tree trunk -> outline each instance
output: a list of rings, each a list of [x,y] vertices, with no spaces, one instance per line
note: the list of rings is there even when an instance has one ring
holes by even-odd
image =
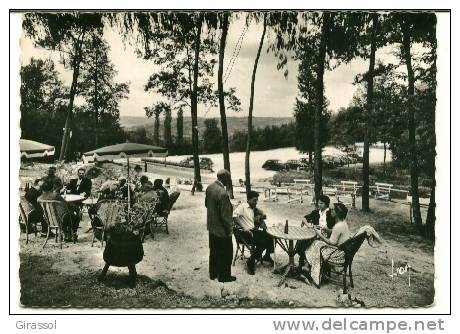
[[[309,156],[309,167],[308,167],[311,173],[313,162],[313,152],[311,150],[308,152]]]
[[[191,96],[191,107],[192,129],[192,144],[193,150],[194,172],[194,183],[196,191],[202,191],[201,180],[200,168],[199,161],[199,153],[198,130],[197,115],[198,93],[199,52],[201,43],[201,36],[202,24],[203,18],[200,12],[196,28],[195,45],[194,44],[195,50],[193,70],[193,88]]]
[[[365,109],[364,122],[365,120],[364,133],[363,162],[363,166],[362,175],[363,179],[362,198],[362,211],[366,212],[370,211],[369,204],[369,136],[370,118],[372,114],[373,106],[373,98],[374,76],[376,45],[376,33],[378,21],[378,17],[377,14],[373,14],[372,22],[371,45],[369,68],[367,75],[367,105]]]
[[[164,126],[164,141],[165,147],[169,148],[169,147],[171,143],[171,111],[170,109],[166,109],[165,111]]]
[[[176,125],[177,137],[177,141],[178,143],[182,143],[183,139],[183,110],[178,110],[177,115]]]
[[[435,238],[435,219],[436,221],[435,213],[436,205],[435,196],[435,192],[436,184],[435,177],[433,174],[432,181],[432,186],[429,205],[426,220],[426,237],[434,242]]]
[[[220,42],[219,53],[218,83],[219,102],[220,110],[221,121],[222,141],[222,151],[223,155],[224,167],[227,170],[231,173],[230,164],[229,149],[228,134],[226,114],[225,105],[224,95],[223,80],[223,74],[224,60],[226,41],[228,30],[228,14],[223,14],[222,20],[222,34]],[[231,199],[234,198],[232,181],[230,177],[230,181],[227,186],[227,190]]]
[[[324,74],[327,43],[327,39],[329,31],[330,19],[332,14],[325,12],[323,15],[323,19],[321,31],[321,37],[317,61],[315,91],[317,105],[315,109],[314,126],[314,189],[315,203],[322,192],[322,150],[320,138],[321,124],[322,114],[324,103],[324,83],[323,78]]]
[[[412,203],[414,220],[419,231],[423,235],[425,234],[422,222],[419,200],[418,177],[419,172],[418,167],[415,136],[416,128],[414,104],[414,89],[415,81],[414,74],[411,62],[411,45],[410,28],[407,22],[402,22],[403,40],[403,47],[404,59],[406,64],[408,75],[408,118],[410,159],[411,161],[410,167],[411,179],[411,187]]]
[[[385,141],[384,143],[384,153],[383,168],[383,174],[385,177],[386,173],[386,159],[387,149],[387,145]]]
[[[94,103],[95,123],[95,129],[94,133],[95,137],[94,138],[95,142],[95,146],[93,147],[97,148],[99,145],[99,138],[98,119],[99,115],[98,114],[98,101],[97,97],[98,93],[97,66],[98,66],[97,62],[97,58],[98,54],[96,49],[95,52],[95,58],[96,56],[95,64],[94,85]]]
[[[263,44],[266,31],[266,26],[267,24],[266,19],[266,15],[264,12],[263,32],[260,41],[259,46],[254,65],[252,75],[251,84],[250,101],[248,119],[248,131],[246,144],[245,165],[245,180],[246,192],[247,198],[251,190],[250,171],[250,157],[251,147],[252,125],[252,119],[254,99],[255,80],[258,63],[260,57],[261,51]]]
[[[62,139],[60,152],[59,159],[61,161],[66,159],[70,138],[71,124],[72,115],[73,111],[74,100],[76,93],[76,88],[79,75],[81,58],[82,46],[82,42],[76,45],[75,56],[73,63],[73,71],[72,80],[69,99],[69,104],[65,124],[64,133]]]
[[[155,114],[154,133],[154,139],[155,145],[159,146],[159,116],[161,116],[157,113],[158,114]]]

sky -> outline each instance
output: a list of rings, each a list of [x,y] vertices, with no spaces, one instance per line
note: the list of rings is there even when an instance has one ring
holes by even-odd
[[[271,117],[292,117],[295,100],[297,93],[297,75],[298,63],[292,60],[288,61],[289,76],[285,78],[282,71],[278,71],[276,67],[277,61],[273,53],[267,53],[267,42],[265,41],[259,62],[255,83],[254,116]],[[145,116],[144,107],[149,105],[162,98],[154,93],[144,91],[144,86],[156,67],[152,61],[142,59],[137,57],[132,46],[123,44],[122,40],[117,31],[106,28],[103,33],[111,48],[110,57],[118,72],[115,81],[120,82],[129,82],[130,92],[128,98],[120,102],[120,116]],[[240,51],[235,61],[228,80],[225,84],[225,88],[236,87],[236,95],[240,98],[242,110],[238,112],[228,111],[227,116],[248,116],[251,77],[255,58],[262,31],[261,25],[252,24],[244,35]],[[324,76],[325,94],[330,103],[329,107],[335,113],[339,108],[348,106],[357,87],[352,84],[356,75],[365,72],[368,66],[368,62],[361,59],[356,59],[349,63],[340,66],[332,71],[326,71]],[[46,58],[50,57],[54,60],[61,79],[66,84],[70,86],[72,73],[58,64],[59,57],[57,53],[38,49],[34,47],[33,42],[24,36],[21,40],[21,65],[29,64],[31,57],[40,58]],[[231,23],[229,30],[225,56],[225,62],[224,73],[230,61],[236,44],[244,29],[244,23],[241,19]],[[198,109],[198,116],[219,117],[219,108],[210,108],[200,105]],[[376,57],[389,61],[392,57],[387,49],[379,49]],[[215,70],[215,89],[217,89],[217,64]]]

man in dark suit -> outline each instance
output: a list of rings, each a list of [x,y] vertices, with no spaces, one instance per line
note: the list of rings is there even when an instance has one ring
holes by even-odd
[[[205,205],[207,209],[207,228],[209,232],[209,246],[210,250],[209,265],[209,273],[212,280],[218,278],[219,282],[231,282],[236,280],[236,276],[231,276],[231,267],[233,252],[232,236],[233,232],[232,223],[233,208],[228,194],[225,188],[229,183],[231,179],[230,173],[226,170],[220,170],[217,174],[217,180],[206,188],[206,192]]]
[[[90,179],[86,177],[85,176],[85,169],[81,167],[78,171],[78,178],[76,179],[72,179],[67,186],[67,190],[70,190],[71,195],[72,194],[78,194],[83,196],[87,199],[89,197],[91,193],[92,183]]]

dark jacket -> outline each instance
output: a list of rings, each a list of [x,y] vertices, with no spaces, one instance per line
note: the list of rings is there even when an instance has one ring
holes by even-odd
[[[42,211],[41,207],[40,206],[37,201],[38,197],[43,193],[41,191],[34,188],[35,187],[30,187],[26,192],[24,196],[27,201],[32,204],[35,209],[41,213]]]
[[[156,207],[155,210],[157,213],[163,214],[165,210],[169,210],[170,202],[169,195],[166,189],[162,186],[156,189],[155,189],[158,196],[158,202]]]
[[[320,216],[319,213],[319,209],[316,209],[311,212],[311,213],[304,216],[307,221],[313,223],[314,225],[318,225]],[[327,228],[332,229],[335,224],[335,220],[333,216],[332,218],[331,212],[329,209],[326,213]]]
[[[206,192],[205,205],[207,209],[207,228],[210,234],[220,238],[230,238],[233,232],[232,227],[233,208],[228,194],[222,183],[220,181],[216,181],[207,187]]]
[[[77,183],[78,179],[72,179],[67,186],[67,189],[71,191],[69,192],[72,194],[77,194],[86,193],[85,197],[89,197],[90,193],[91,195],[92,182],[89,178],[83,177],[79,185],[77,187]]]

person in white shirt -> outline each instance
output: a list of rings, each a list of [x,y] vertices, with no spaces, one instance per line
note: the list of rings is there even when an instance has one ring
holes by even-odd
[[[249,191],[247,202],[242,203],[235,208],[233,218],[236,223],[241,229],[240,234],[243,239],[247,242],[254,245],[254,250],[247,262],[248,270],[249,274],[254,275],[255,271],[255,260],[260,259],[273,265],[273,261],[270,255],[273,251],[273,239],[266,231],[266,225],[264,219],[266,219],[266,215],[259,209],[257,207],[258,198],[259,194],[254,191]],[[261,256],[265,250],[265,256]]]

